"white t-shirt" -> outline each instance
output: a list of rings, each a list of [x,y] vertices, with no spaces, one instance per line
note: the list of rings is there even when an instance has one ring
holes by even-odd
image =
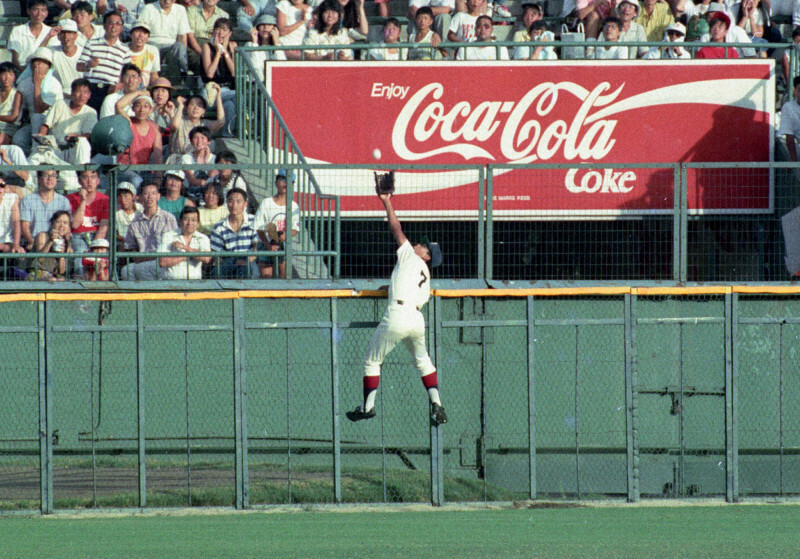
[[[312,10],[309,9],[305,14],[301,9],[295,8],[289,0],[281,0],[277,6],[277,10],[283,13],[286,17],[286,24],[291,25],[304,20],[304,14],[307,15],[310,20]],[[306,25],[302,25],[290,33],[281,37],[280,42],[281,45],[302,45],[307,29]]]
[[[202,263],[196,259],[189,258],[171,267],[160,267],[160,275],[162,279],[174,280],[189,279],[202,279]],[[173,242],[179,239],[184,242],[180,229],[163,232],[157,252],[168,253],[177,251],[171,246]],[[193,235],[189,243],[189,248],[195,249],[205,253],[210,251],[210,238],[197,230]]]
[[[101,106],[99,114],[99,118],[104,118],[116,114],[116,103],[124,96],[124,92],[121,90],[114,93],[106,95]],[[127,112],[129,116],[133,117],[134,115],[131,103],[128,108]]]
[[[797,100],[793,99],[785,103],[782,108],[780,115],[780,124],[778,132],[779,135],[792,135],[800,139],[800,105]]]
[[[145,87],[149,85],[152,72],[161,72],[160,54],[159,50],[153,45],[149,44],[145,44],[143,50],[137,53],[131,52],[131,63],[139,67],[142,73],[142,82]]]
[[[83,74],[77,70],[77,63],[82,50],[78,48],[73,56],[69,57],[64,53],[61,45],[52,48],[53,54],[53,72],[55,76],[59,81],[66,95],[71,92],[71,85],[74,80],[81,78]]]
[[[394,48],[395,52],[391,52],[391,47],[384,43],[382,43],[383,47],[369,50],[369,58],[378,61],[393,61],[406,60],[407,56],[407,49]]]
[[[137,216],[143,212],[143,206],[139,203],[135,201],[135,211],[129,215],[123,210],[119,208],[116,212],[116,221],[117,235],[122,237],[123,239],[127,236],[127,232],[131,223]]]
[[[9,244],[13,242],[13,225],[11,219],[13,205],[17,200],[17,194],[9,192],[7,192],[2,195],[2,201],[0,201],[0,243]]]
[[[629,47],[618,45],[620,46],[613,46],[609,48],[599,46],[595,48],[595,59],[600,60],[627,60],[629,56]]]
[[[428,6],[432,8],[437,7],[446,7],[450,8],[451,12],[455,9],[455,0],[411,0],[409,3],[409,7],[413,7],[420,8],[418,7]]]
[[[509,60],[509,56],[506,46],[499,47],[499,58],[498,55],[498,47],[492,46],[481,47],[459,48],[456,59],[461,60]],[[470,42],[474,44],[475,40]]]
[[[479,16],[474,16],[470,15],[466,12],[459,12],[452,17],[450,26],[448,30],[454,33],[459,41],[466,42],[473,40],[475,36],[475,25],[476,21]]]
[[[73,114],[69,107],[69,102],[64,100],[60,100],[51,107],[46,114],[45,123],[49,128],[49,134],[55,136],[58,142],[62,142],[67,134],[90,134],[98,119],[96,111],[85,104],[77,114]]]
[[[41,92],[41,97],[42,101],[51,107],[58,101],[64,99],[64,93],[60,83],[53,73],[49,72],[42,81]],[[34,89],[32,80],[29,76],[23,78],[18,81],[17,86],[18,91],[22,94],[23,100],[23,104],[27,110],[29,115],[35,114],[33,95]],[[38,133],[38,129],[34,129],[34,133]]]
[[[185,35],[192,32],[188,20],[186,10],[182,5],[174,3],[171,8],[169,14],[166,14],[158,2],[146,4],[142,12],[140,20],[148,24],[152,32],[147,42],[159,48],[167,47],[175,43],[179,35]]]
[[[92,39],[99,37],[104,37],[105,31],[102,25],[96,24],[92,24],[93,29],[94,27],[94,32],[91,39],[87,38],[80,30],[77,34],[76,45],[81,52],[87,43]]]
[[[309,29],[303,40],[303,45],[348,45],[352,42],[349,37],[347,29],[341,27],[336,35],[329,35],[325,33],[320,33],[315,29]],[[319,56],[323,56],[334,52],[334,57],[338,57],[339,51],[333,51],[329,49],[322,49],[313,52]],[[350,57],[353,57],[349,50],[345,53]]]
[[[430,299],[430,273],[427,265],[423,259],[416,254],[410,242],[406,240],[397,250],[397,256],[398,260],[393,270],[390,282],[388,296],[389,301],[401,300],[406,305],[420,308]]]
[[[274,201],[272,197],[268,197],[263,200],[255,214],[253,224],[253,228],[258,231],[264,231],[269,223],[275,223],[276,227],[279,232],[286,232],[286,206],[279,205]],[[292,201],[291,206],[292,216],[291,218],[293,231],[299,231],[299,221],[300,217],[299,208],[296,203]]]
[[[41,44],[50,31],[51,27],[43,24],[38,37],[34,37],[31,32],[28,23],[13,27],[9,36],[7,46],[7,50],[18,52],[18,60],[21,65],[26,65],[29,58],[37,47]]]

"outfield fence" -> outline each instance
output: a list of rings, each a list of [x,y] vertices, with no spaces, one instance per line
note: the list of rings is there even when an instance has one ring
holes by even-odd
[[[342,413],[360,403],[363,352],[386,304],[380,292],[363,290],[175,293],[34,293],[2,296],[0,400],[0,509],[53,509],[76,507],[253,506],[292,503],[363,503],[488,501],[522,499],[611,499],[789,497],[800,494],[800,411],[796,339],[800,325],[800,289],[792,286],[723,286],[687,288],[438,289],[425,309],[430,348],[450,422],[438,428],[429,424],[425,393],[409,355],[399,347],[384,364],[375,420],[353,424]]]

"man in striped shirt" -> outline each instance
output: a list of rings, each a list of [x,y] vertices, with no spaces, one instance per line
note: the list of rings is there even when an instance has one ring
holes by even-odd
[[[131,61],[131,50],[121,41],[120,37],[123,27],[122,17],[116,12],[106,12],[103,18],[103,25],[106,34],[102,37],[94,37],[85,46],[77,65],[78,72],[85,72],[85,77],[90,80],[92,96],[87,104],[99,112],[105,97],[109,92],[109,88],[119,83],[122,67]]]
[[[235,186],[226,194],[226,201],[229,212],[228,216],[213,227],[210,239],[211,251],[243,252],[256,250],[258,239],[257,233],[253,225],[253,217],[246,213],[247,195],[245,191]],[[242,279],[257,278],[259,273],[254,257],[226,257],[216,259],[216,277],[223,279]]]

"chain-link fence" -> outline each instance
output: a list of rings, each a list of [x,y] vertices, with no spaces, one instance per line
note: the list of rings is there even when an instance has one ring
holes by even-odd
[[[351,424],[343,414],[362,402],[363,354],[386,305],[383,299],[342,292],[277,293],[213,292],[186,298],[179,294],[7,296],[3,302],[0,432],[0,508],[138,507],[222,505],[242,507],[288,503],[493,501],[532,498],[601,499],[797,496],[798,417],[796,340],[800,300],[796,288],[719,287],[702,288],[596,288],[572,295],[558,289],[510,293],[439,291],[425,309],[429,344],[450,422],[437,428],[429,423],[427,398],[411,356],[399,346],[384,363],[374,419]]]

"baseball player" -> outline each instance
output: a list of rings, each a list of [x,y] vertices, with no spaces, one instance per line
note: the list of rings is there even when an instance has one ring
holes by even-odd
[[[363,383],[364,404],[345,414],[353,422],[376,417],[375,399],[380,379],[381,366],[385,358],[401,340],[413,355],[431,403],[430,416],[433,424],[439,425],[447,422],[447,416],[440,400],[436,370],[427,352],[425,340],[425,325],[423,316],[420,310],[430,297],[430,274],[428,264],[432,269],[441,264],[443,258],[440,246],[424,237],[421,243],[412,245],[405,236],[391,204],[392,188],[387,191],[378,186],[378,195],[386,210],[389,227],[399,246],[397,253],[397,262],[392,273],[388,295],[388,306],[370,341],[365,357]],[[376,177],[376,183],[389,181],[393,184],[393,174]]]

